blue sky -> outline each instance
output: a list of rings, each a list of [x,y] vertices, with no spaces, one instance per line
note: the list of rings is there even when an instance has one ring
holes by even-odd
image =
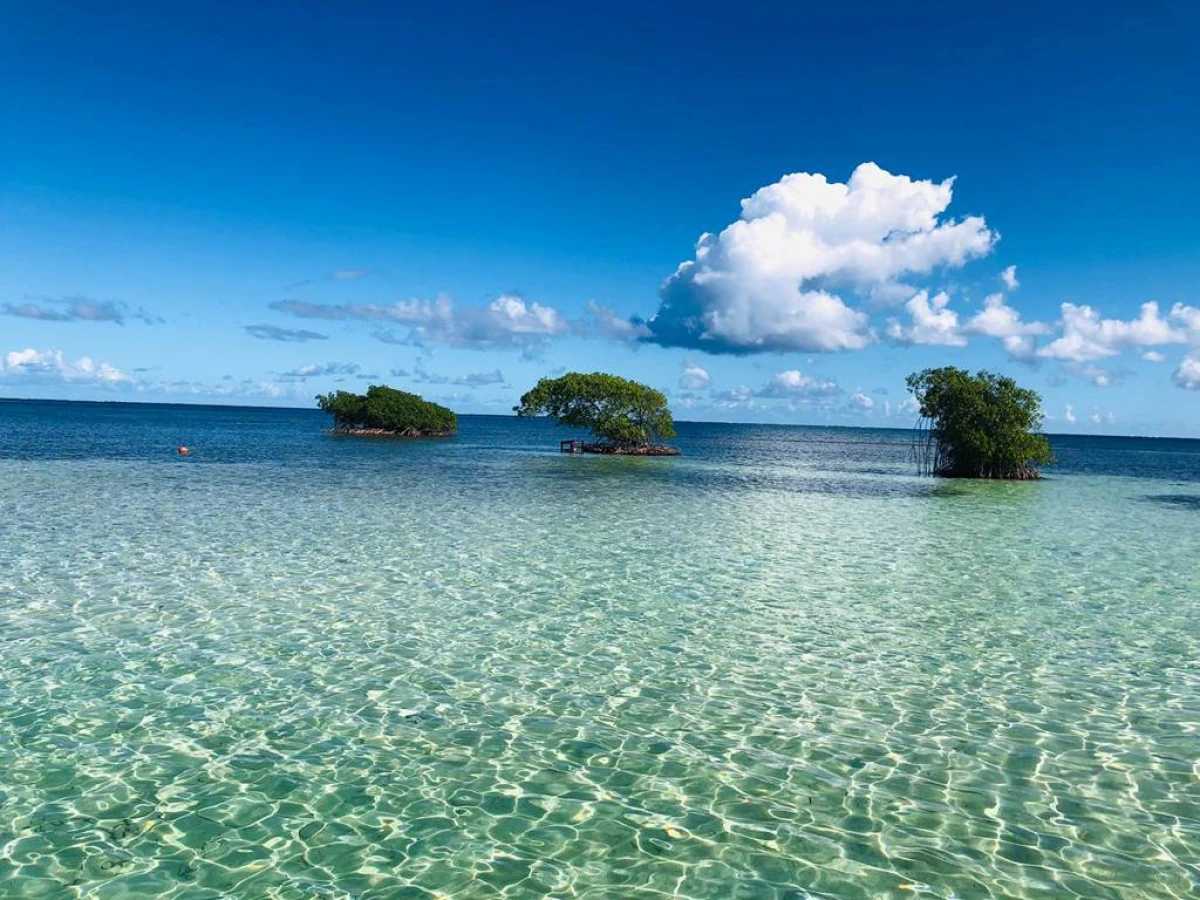
[[[538,377],[572,369],[614,371],[666,389],[680,419],[910,425],[903,376],[929,364],[997,368],[1042,391],[1050,431],[1200,435],[1200,132],[1194,109],[1200,74],[1194,51],[1200,16],[1195,5],[1008,4],[1004,8],[861,6],[653,4],[325,4],[0,4],[0,396],[307,405],[321,391],[389,382],[470,412],[504,412]]]

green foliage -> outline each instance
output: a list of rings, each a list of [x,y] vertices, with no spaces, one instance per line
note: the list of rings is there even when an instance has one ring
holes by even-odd
[[[448,408],[424,400],[418,395],[374,384],[368,388],[366,395],[358,395],[344,391],[316,396],[319,409],[334,415],[334,429],[347,432],[368,429],[374,429],[412,436],[430,436],[451,434],[457,430],[457,416]]]
[[[1035,391],[1020,387],[1014,380],[985,371],[974,374],[954,367],[942,367],[911,374],[905,381],[918,402],[925,438],[921,463],[925,471],[948,477],[1018,479],[1039,478],[1037,466],[1054,462],[1048,440],[1041,432],[1040,396]]]
[[[570,373],[554,379],[542,378],[533,389],[523,395],[514,410],[521,417],[547,415],[557,420],[558,424],[589,429],[601,441],[619,448],[639,448],[675,436],[673,421],[664,394],[645,385],[616,376],[602,373]]]

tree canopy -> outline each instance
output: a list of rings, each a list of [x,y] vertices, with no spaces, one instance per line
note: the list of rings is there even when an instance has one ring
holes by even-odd
[[[409,436],[442,436],[454,433],[457,428],[457,418],[454,412],[443,406],[423,400],[420,396],[381,385],[371,385],[364,396],[344,391],[316,396],[319,409],[334,415],[334,430],[347,433],[362,432],[385,433]]]
[[[596,438],[612,448],[622,450],[644,448],[675,435],[673,420],[663,393],[640,383],[606,373],[569,373],[558,378],[542,378],[532,390],[523,395],[514,410],[521,417],[547,415],[557,420],[558,424],[589,429]]]
[[[1043,417],[1040,407],[1041,399],[1037,392],[1019,386],[1013,379],[985,371],[973,374],[953,366],[922,370],[907,377],[906,383],[919,405],[921,424],[920,463],[924,472],[948,477],[1003,479],[1032,479],[1040,477],[1037,466],[1054,462],[1047,438],[1041,432]]]

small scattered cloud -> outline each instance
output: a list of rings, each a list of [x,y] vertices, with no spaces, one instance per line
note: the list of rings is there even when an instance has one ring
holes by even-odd
[[[1156,363],[1164,361],[1166,358],[1163,353],[1156,351],[1148,351],[1142,354],[1142,358],[1147,361]]]
[[[637,317],[623,318],[607,307],[589,299],[587,303],[587,317],[578,324],[576,330],[581,336],[595,336],[619,342],[636,342],[650,337],[651,331],[643,320]]]
[[[808,398],[838,394],[840,389],[835,381],[811,377],[798,370],[794,369],[780,372],[774,376],[768,384],[758,392],[757,396],[768,398],[786,398],[791,399]]]
[[[871,411],[875,405],[875,401],[868,395],[861,391],[857,391],[849,398],[849,404],[851,408],[859,411]]]
[[[464,375],[456,376],[451,383],[475,387],[479,387],[491,385],[500,385],[506,383],[502,373],[498,368],[490,372],[470,373]]]
[[[542,346],[551,339],[565,335],[571,331],[569,323],[556,309],[524,300],[520,295],[510,293],[501,295],[485,306],[458,306],[450,297],[443,295],[432,301],[414,299],[387,305],[365,304],[320,304],[294,300],[285,300],[270,304],[273,309],[302,318],[349,321],[356,320],[407,326],[410,334],[404,339],[398,339],[386,330],[377,331],[375,337],[387,343],[400,343],[420,346],[428,343],[470,349],[491,349],[514,347],[528,351]]]
[[[931,298],[927,291],[919,291],[904,305],[910,316],[910,325],[904,325],[894,319],[889,322],[887,330],[888,337],[897,343],[942,346],[966,346],[967,340],[960,328],[957,314],[949,308],[949,295],[945,292],[939,292]]]
[[[392,368],[391,376],[405,378],[417,384],[442,385],[457,385],[475,388],[493,385],[502,385],[506,383],[503,373],[498,368],[488,372],[467,373],[455,376],[429,372],[419,362],[413,371],[402,368]]]
[[[1075,425],[1077,420],[1075,413],[1073,404],[1066,404],[1064,412],[1064,419],[1068,425]]]
[[[1187,342],[1193,345],[1200,345],[1200,308],[1177,303],[1172,308],[1169,314],[1170,318],[1183,329]]]
[[[258,380],[251,378],[235,379],[230,375],[224,375],[217,384],[183,379],[167,382],[150,382],[140,383],[137,387],[137,391],[155,393],[161,392],[171,395],[186,394],[203,397],[214,397],[272,399],[295,395],[295,384],[286,384],[274,381]]]
[[[646,324],[652,333],[648,341],[716,353],[809,352],[860,349],[873,341],[866,314],[849,306],[844,293],[886,301],[914,293],[903,281],[942,268],[955,268],[989,253],[998,237],[979,216],[956,221],[942,217],[952,198],[953,178],[937,183],[889,173],[873,163],[863,163],[845,183],[829,182],[823,174],[791,173],[742,202],[742,216],[718,234],[701,235],[693,259],[683,262],[662,286],[659,310]]]
[[[1000,275],[1000,279],[1004,285],[1006,290],[1011,291],[1016,290],[1020,284],[1016,274],[1017,265],[1010,265],[1003,270]]]
[[[39,350],[27,348],[8,352],[0,361],[0,376],[7,381],[55,383],[88,383],[112,386],[135,383],[135,377],[106,362],[96,362],[91,357],[83,356],[73,362],[69,361],[60,350]]]
[[[964,327],[964,334],[989,337],[999,340],[1010,357],[1019,361],[1031,362],[1036,356],[1036,337],[1050,333],[1051,327],[1044,323],[1023,321],[1019,313],[1009,305],[1002,294],[992,294],[985,297],[983,309],[970,319]]]
[[[1186,390],[1200,390],[1200,353],[1187,355],[1182,359],[1179,366],[1172,376],[1172,380],[1175,385]]]
[[[1093,364],[1085,364],[1074,368],[1074,373],[1091,382],[1097,387],[1106,388],[1123,379],[1127,372],[1123,370],[1112,370]]]
[[[711,377],[708,371],[694,362],[685,360],[679,380],[679,387],[686,391],[696,391],[706,389],[711,384]]]
[[[279,378],[287,380],[301,380],[313,377],[347,376],[357,374],[361,368],[358,364],[348,363],[331,362],[326,364],[309,364],[300,366],[295,369],[279,373]]]
[[[713,391],[710,395],[715,404],[721,407],[727,407],[747,404],[752,407],[756,405],[753,401],[754,393],[750,386],[742,385],[729,390],[719,391]]]
[[[17,304],[5,304],[2,311],[5,315],[51,322],[104,322],[122,325],[129,320],[137,320],[149,325],[162,324],[164,320],[141,309],[131,309],[125,304],[109,300],[97,301],[84,297],[71,297],[59,299],[38,298]]]
[[[405,338],[399,337],[390,331],[382,329],[378,329],[371,334],[373,338],[385,344],[398,345],[405,345],[410,342]]]
[[[304,329],[290,329],[268,324],[245,325],[246,332],[257,339],[298,343],[316,340],[323,340],[328,339],[328,335]]]
[[[284,286],[284,290],[295,290],[306,286],[323,282],[356,280],[369,275],[370,271],[364,268],[347,268],[329,272],[319,276],[305,278]]]

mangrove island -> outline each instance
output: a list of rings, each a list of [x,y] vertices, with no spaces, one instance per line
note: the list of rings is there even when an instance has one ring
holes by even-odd
[[[582,443],[581,450],[586,453],[652,456],[679,456],[679,449],[659,443],[675,435],[673,420],[664,394],[646,385],[614,375],[602,373],[585,374],[572,372],[557,378],[542,378],[531,391],[523,395],[514,410],[521,417],[550,416],[560,425],[589,429],[596,440]]]
[[[448,437],[457,432],[457,415],[448,408],[425,400],[418,395],[398,390],[382,385],[371,385],[364,396],[344,391],[316,396],[317,404],[321,410],[334,416],[333,433],[343,435],[422,437]]]
[[[1043,419],[1040,396],[1036,391],[1020,387],[1013,379],[985,371],[974,374],[954,367],[931,368],[908,376],[906,383],[918,403],[920,419],[916,446],[919,468],[923,474],[957,478],[1033,480],[1041,477],[1038,466],[1054,462],[1048,439],[1040,432]]]

